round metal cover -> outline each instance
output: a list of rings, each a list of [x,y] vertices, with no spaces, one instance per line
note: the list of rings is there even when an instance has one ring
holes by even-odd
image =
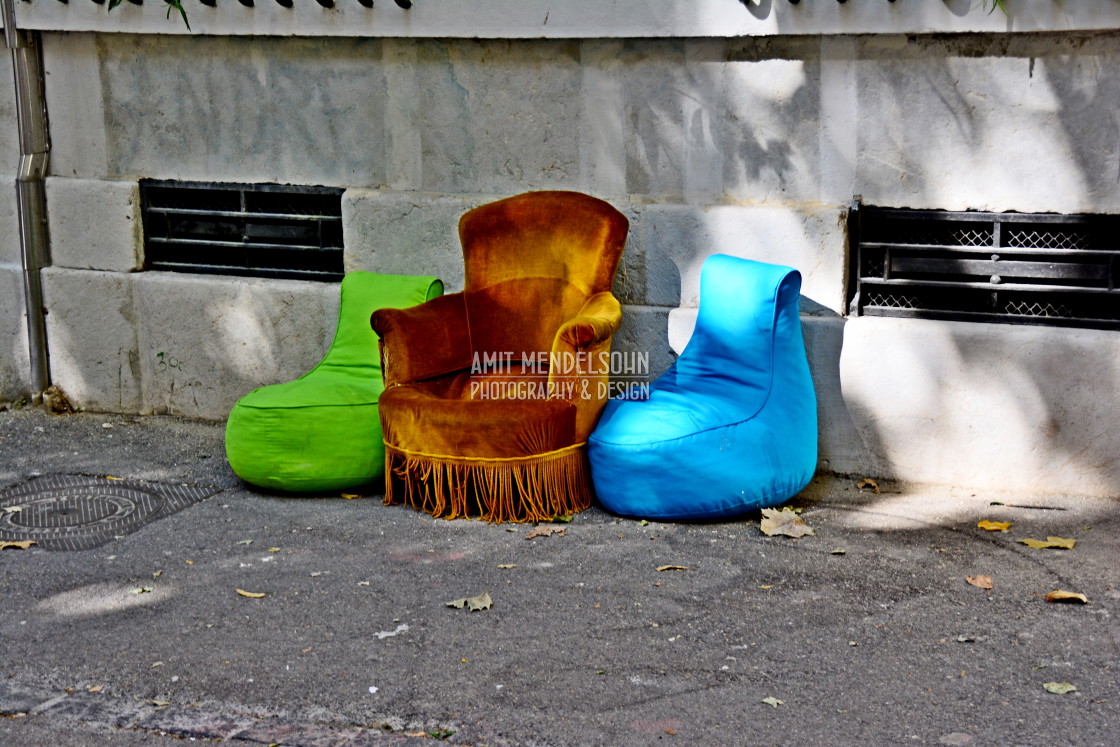
[[[0,493],[0,540],[32,540],[45,549],[90,549],[135,531],[147,523],[171,514],[213,493],[213,489],[74,476],[48,476],[38,478]]]

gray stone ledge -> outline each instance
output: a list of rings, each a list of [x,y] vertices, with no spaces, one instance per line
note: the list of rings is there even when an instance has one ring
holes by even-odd
[[[192,31],[175,15],[168,19],[162,3],[122,4],[110,15],[104,5],[85,2],[65,4],[44,0],[16,3],[17,21],[22,29],[70,31],[122,31],[163,34],[266,35],[505,38],[672,37],[717,37],[842,34],[1011,32],[1060,31],[1113,28],[1120,24],[1120,12],[1114,4],[1082,2],[1055,3],[1008,0],[1009,14],[986,12],[976,0],[922,0],[891,4],[876,2],[807,2],[794,5],[783,2],[736,2],[725,0],[568,0],[558,3],[541,0],[441,0],[435,3],[417,2],[408,11],[386,2],[368,10],[355,3],[340,3],[328,10],[306,1],[289,10],[272,3],[259,3],[251,9],[235,3],[220,3],[213,9],[193,3],[187,5]]]

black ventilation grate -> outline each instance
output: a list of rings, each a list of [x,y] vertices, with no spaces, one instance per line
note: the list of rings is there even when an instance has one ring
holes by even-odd
[[[921,211],[864,206],[855,202],[849,214],[849,232],[853,261],[848,307],[853,315],[889,316],[1120,329],[1120,216]]]
[[[336,281],[343,277],[343,252],[341,206],[342,189],[277,185],[210,184],[144,180],[140,183],[147,269],[183,272]]]

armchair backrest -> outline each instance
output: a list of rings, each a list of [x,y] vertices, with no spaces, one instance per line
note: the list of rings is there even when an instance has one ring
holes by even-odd
[[[465,292],[472,345],[477,352],[547,353],[559,326],[576,314],[588,297],[611,289],[629,226],[625,216],[605,201],[581,193],[564,191],[530,192],[480,206],[464,214],[458,223],[465,264]]]
[[[512,279],[529,278],[553,278],[568,281],[588,296],[610,290],[629,228],[627,218],[607,202],[578,192],[562,191],[540,191],[522,194],[490,203],[468,211],[460,218],[459,231],[465,263],[465,290],[479,289]]]

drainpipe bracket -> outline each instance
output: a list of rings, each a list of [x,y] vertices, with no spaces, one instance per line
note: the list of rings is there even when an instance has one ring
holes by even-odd
[[[38,152],[27,154],[21,154],[19,161],[16,182],[40,182],[44,180],[47,174],[49,156],[49,152]]]

